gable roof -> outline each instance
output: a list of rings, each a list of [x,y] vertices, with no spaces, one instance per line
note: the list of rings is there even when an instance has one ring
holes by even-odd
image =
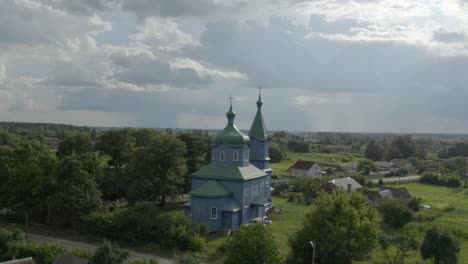
[[[201,197],[213,198],[216,197],[224,197],[228,196],[232,194],[232,192],[223,185],[220,183],[216,181],[208,181],[204,183],[204,184],[197,188],[191,191],[190,193],[192,196]]]
[[[375,161],[375,164],[379,167],[389,168],[393,166],[394,164],[392,162],[382,161]]]
[[[312,161],[300,160],[299,158],[291,167],[290,165],[290,170],[291,168],[294,169],[304,170],[308,170],[317,162]]]
[[[258,177],[266,176],[267,173],[250,164],[246,167],[230,166],[218,166],[211,164],[207,164],[191,175],[194,177],[208,178],[212,179],[229,180],[247,180],[252,179]]]
[[[61,255],[57,257],[53,263],[54,264],[87,264],[89,260],[75,256],[65,255]]]
[[[355,180],[353,178],[347,177],[348,178],[343,178],[333,179],[329,181],[328,182],[328,183],[333,184],[337,187],[341,189],[346,190],[348,189],[348,184],[351,184],[351,189],[353,190],[362,188],[362,185],[361,185]]]
[[[390,188],[380,191],[379,193],[382,198],[386,198],[405,199],[409,199],[412,197],[411,195],[405,187],[401,187],[399,188]]]
[[[28,257],[28,258],[19,259],[9,260],[11,261],[1,262],[0,264],[35,264],[35,263],[32,257]]]
[[[409,160],[405,159],[392,159],[391,162],[397,166],[400,167],[413,167],[412,161],[411,163]]]

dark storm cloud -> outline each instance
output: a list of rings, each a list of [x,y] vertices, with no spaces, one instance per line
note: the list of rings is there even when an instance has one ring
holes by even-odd
[[[143,54],[135,55],[127,55],[120,53],[118,53],[111,56],[111,60],[114,68],[114,77],[119,81],[137,85],[162,84],[179,87],[182,86],[187,86],[192,87],[201,84],[208,84],[212,82],[212,80],[208,78],[201,78],[195,70],[187,68],[185,69],[171,69],[169,64],[149,57]]]
[[[140,17],[152,16],[171,17],[194,16],[204,16],[221,12],[225,12],[239,10],[243,8],[245,4],[241,2],[228,5],[212,0],[198,0],[196,1],[190,0],[122,0],[122,9],[125,11],[129,11],[134,13]]]
[[[59,7],[65,9],[71,13],[78,14],[91,14],[102,11],[108,11],[120,1],[118,0],[62,0],[59,5]]]
[[[461,42],[467,39],[467,36],[465,32],[457,32],[439,31],[435,31],[437,32],[433,32],[433,40],[435,40],[441,42],[445,42],[449,43],[456,42]]]
[[[414,89],[415,84],[426,86],[438,86],[450,89],[465,89],[468,82],[468,76],[462,71],[457,69],[468,69],[468,58],[464,57],[439,58],[431,55],[419,47],[393,42],[364,42],[331,40],[318,37],[304,38],[307,34],[304,28],[292,25],[287,21],[280,19],[273,19],[268,27],[261,26],[253,22],[246,25],[242,25],[234,21],[224,21],[208,24],[200,39],[202,45],[192,55],[201,60],[207,61],[216,66],[246,73],[249,78],[248,82],[254,86],[261,84],[267,87],[283,88],[287,87],[305,89],[318,92],[377,92],[381,90],[390,90],[396,92],[400,92],[406,89]]]

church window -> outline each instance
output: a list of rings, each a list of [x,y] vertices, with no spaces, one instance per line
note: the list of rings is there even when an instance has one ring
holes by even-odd
[[[211,210],[211,219],[217,219],[217,209],[216,207],[212,207]]]
[[[225,153],[226,152],[222,151],[220,153],[220,161],[224,161],[225,159]]]
[[[239,155],[238,151],[234,151],[233,154],[233,161],[238,161],[239,159]]]
[[[248,196],[248,192],[246,192],[244,198],[244,206],[246,209],[249,205],[248,202],[249,204]]]

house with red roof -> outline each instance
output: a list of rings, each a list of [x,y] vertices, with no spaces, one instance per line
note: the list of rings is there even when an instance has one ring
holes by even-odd
[[[289,176],[298,177],[306,176],[311,177],[321,177],[322,175],[322,170],[318,163],[317,162],[304,160],[300,159],[287,169]]]

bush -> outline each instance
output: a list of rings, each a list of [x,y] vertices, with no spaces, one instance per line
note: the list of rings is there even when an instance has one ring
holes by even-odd
[[[272,195],[277,196],[275,195],[280,195],[284,192],[288,191],[290,187],[290,185],[286,182],[280,182],[272,185],[272,186],[274,190],[272,191]]]
[[[184,217],[179,217],[173,221],[173,223],[166,234],[165,245],[171,248],[174,248],[183,251],[202,251],[205,247],[205,239],[199,236],[199,228],[197,224],[193,222],[190,218],[183,216]]]
[[[147,260],[142,259],[139,259],[135,260],[131,260],[125,263],[130,264],[159,264],[159,261],[155,259]]]
[[[425,209],[415,214],[414,217],[415,221],[420,222],[431,222],[435,220],[437,218],[443,215],[443,212],[439,210],[429,209]]]
[[[123,264],[128,257],[129,259],[130,253],[128,250],[122,249],[115,243],[105,240],[97,249],[90,261],[91,264]]]
[[[88,257],[87,252],[79,249],[68,250],[63,247],[54,244],[46,243],[39,243],[31,241],[10,241],[8,244],[8,250],[7,255],[11,257],[14,256],[17,258],[33,257],[37,264],[52,264],[56,257],[64,254],[69,255],[73,255],[81,257]]]
[[[447,175],[443,177],[431,172],[426,172],[422,174],[420,179],[418,180],[422,183],[426,183],[435,185],[439,185],[456,188],[461,186],[461,181],[454,175]]]
[[[399,228],[412,221],[414,213],[408,206],[406,201],[398,199],[382,199],[380,202],[380,206],[379,210],[383,216],[384,223],[393,228]]]
[[[174,257],[174,263],[177,264],[198,264],[202,263],[203,255],[202,255],[199,253],[187,252],[183,252],[185,253],[175,254]]]

